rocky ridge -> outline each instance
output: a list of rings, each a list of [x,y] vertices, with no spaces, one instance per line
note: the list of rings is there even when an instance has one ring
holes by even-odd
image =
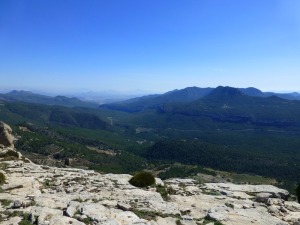
[[[143,189],[132,186],[129,182],[131,175],[125,174],[101,174],[91,170],[85,170],[73,168],[60,168],[36,165],[16,151],[11,144],[0,145],[0,172],[4,174],[6,178],[5,183],[1,185],[0,202],[0,224],[7,225],[14,224],[63,225],[67,224],[80,225],[88,224],[103,225],[169,225],[174,224],[194,225],[198,224],[251,225],[300,225],[300,204],[292,201],[288,201],[289,193],[285,190],[269,185],[238,185],[230,183],[214,183],[198,184],[194,179],[172,179],[164,180],[156,179],[156,186]]]

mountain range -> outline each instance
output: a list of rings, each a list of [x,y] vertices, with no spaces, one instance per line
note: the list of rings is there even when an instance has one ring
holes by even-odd
[[[217,89],[217,93],[218,92],[222,92],[222,89],[229,89],[234,90],[238,93],[253,97],[257,97],[266,98],[273,96],[283,99],[290,100],[300,100],[300,94],[296,92],[283,94],[279,93],[267,92],[263,92],[258,89],[252,87],[246,88],[238,88],[224,87],[220,86],[216,88],[209,88],[189,87],[179,90],[175,90],[167,92],[163,94],[151,95],[129,99],[124,101],[101,105],[100,107],[115,110],[130,112],[137,112],[142,111],[148,109],[155,109],[167,103],[186,103],[195,101],[203,98],[207,96]],[[220,97],[222,97],[222,93],[220,93]]]
[[[85,108],[81,99],[63,97],[64,101],[57,101],[62,97],[49,97],[21,91],[16,91],[1,95],[0,114],[1,120],[8,122],[18,129],[23,128],[32,131],[27,133],[20,130],[23,136],[18,145],[25,152],[42,154],[41,157],[50,156],[59,149],[65,149],[54,157],[61,159],[72,156],[80,165],[103,171],[134,171],[138,168],[145,168],[153,163],[178,163],[199,165],[220,170],[251,173],[257,174],[278,179],[292,185],[299,181],[300,157],[300,101],[296,100],[299,94],[295,93],[286,94],[266,93],[254,88],[248,88],[244,89],[220,86],[216,88],[205,88],[191,87],[180,90],[171,91],[164,94],[150,95],[100,106],[96,104],[89,108]],[[98,154],[100,150],[123,152],[119,155],[113,156]]]
[[[0,100],[4,101],[13,102],[24,102],[40,104],[51,105],[57,105],[69,107],[91,107],[93,108],[98,106],[98,104],[93,102],[83,101],[77,98],[73,97],[69,97],[58,95],[60,96],[53,97],[45,95],[38,94],[28,91],[22,91],[14,90],[5,94],[0,94]]]
[[[38,94],[30,91],[18,90],[14,90],[4,94],[0,94],[0,100],[12,102],[24,102],[49,105],[56,105],[70,107],[80,107],[97,108],[101,103],[109,102],[100,106],[101,108],[105,108],[130,112],[136,112],[158,107],[159,106],[166,103],[179,103],[190,102],[201,99],[211,93],[215,88],[188,87],[180,90],[176,89],[162,94],[153,94],[140,97],[134,97],[132,98],[128,95],[122,97],[120,93],[116,97],[116,94],[112,95],[105,94],[101,98],[100,94],[95,93],[77,94],[73,96],[69,94],[65,96],[63,95],[59,95],[54,97],[42,94]],[[247,88],[236,88],[246,95],[254,97],[261,97],[266,98],[272,96],[276,96],[283,99],[292,100],[300,100],[300,94],[296,92],[290,93],[285,93],[263,92],[258,89],[251,87]]]

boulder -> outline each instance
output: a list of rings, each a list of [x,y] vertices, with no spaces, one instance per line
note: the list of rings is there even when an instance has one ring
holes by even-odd
[[[13,148],[14,147],[13,140],[14,142],[14,138],[12,134],[12,130],[10,126],[1,121],[0,122],[0,144],[3,144],[4,146]]]
[[[117,202],[117,208],[122,210],[125,211],[130,211],[132,208],[130,205],[123,202],[119,202],[118,204]]]
[[[256,195],[259,193],[269,193],[271,198],[280,198],[286,200],[287,200],[290,195],[288,191],[276,187],[271,185],[240,185],[229,183],[205,183],[202,188],[218,191],[223,191],[225,190],[235,192],[244,192],[250,194]]]
[[[13,208],[18,209],[16,208],[21,208],[22,206],[22,202],[19,200],[15,200],[13,203]]]
[[[259,202],[264,203],[268,203],[269,198],[273,195],[270,193],[260,192],[262,193],[257,193],[256,196],[256,201]]]
[[[159,178],[155,178],[155,182],[157,186],[165,186],[163,181]]]
[[[227,214],[229,213],[229,209],[227,207],[223,206],[219,206],[219,207],[212,208],[208,210],[207,217],[214,220],[221,221],[226,221],[228,220],[228,216]]]
[[[276,206],[272,205],[273,206],[269,206],[268,209],[269,213],[270,213],[275,216],[278,216],[279,214],[279,210]]]
[[[80,203],[75,201],[71,201],[68,205],[68,206],[65,212],[65,215],[69,217],[74,217],[74,216],[77,211],[78,206],[79,208]]]
[[[300,212],[300,204],[296,202],[289,201],[285,201],[287,202],[284,202],[285,208],[286,208],[291,211],[296,212]]]

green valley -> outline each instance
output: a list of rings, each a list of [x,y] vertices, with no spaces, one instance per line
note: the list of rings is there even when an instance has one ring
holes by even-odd
[[[168,93],[167,97],[149,96],[94,108],[54,106],[21,102],[4,101],[0,108],[0,116],[3,121],[13,125],[14,132],[20,137],[16,145],[26,156],[37,162],[52,165],[66,166],[70,163],[74,166],[94,169],[102,172],[131,173],[145,169],[157,171],[158,175],[165,178],[170,177],[174,174],[188,176],[200,173],[211,175],[209,168],[236,173],[244,173],[269,177],[277,180],[279,184],[290,189],[300,180],[300,101],[283,99],[275,96],[267,97],[250,96],[240,89],[226,87],[219,87],[213,90],[202,90],[195,101],[195,89],[189,90],[184,89],[184,97],[180,98],[180,91],[175,91],[176,95],[172,98],[174,92]],[[165,165],[172,170],[157,169]],[[180,163],[184,167],[177,168],[175,163]]]

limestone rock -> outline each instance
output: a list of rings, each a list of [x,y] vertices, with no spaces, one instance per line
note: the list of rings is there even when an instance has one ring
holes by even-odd
[[[159,178],[155,178],[155,182],[157,186],[165,186],[163,181]]]
[[[118,204],[117,202],[117,207],[122,210],[125,211],[130,211],[132,208],[130,205],[125,203],[119,202]]]
[[[68,205],[68,206],[65,212],[66,216],[70,217],[74,217],[75,213],[76,213],[78,208],[80,204],[80,203],[75,201],[71,201]]]
[[[227,183],[210,183],[199,185],[194,179],[180,179],[174,178],[164,181],[157,179],[157,183],[164,184],[164,188],[169,191],[168,200],[164,200],[155,188],[143,189],[132,186],[128,182],[132,176],[125,174],[101,174],[91,170],[87,170],[71,168],[61,168],[41,166],[31,163],[25,163],[20,160],[6,161],[6,167],[4,171],[7,178],[6,184],[1,187],[4,192],[0,196],[0,200],[4,202],[13,202],[7,207],[0,205],[0,214],[8,221],[1,221],[0,224],[17,224],[23,219],[19,217],[5,218],[5,214],[9,215],[16,211],[22,215],[22,213],[29,215],[32,223],[42,225],[49,224],[58,225],[69,224],[82,225],[86,223],[96,225],[173,225],[179,224],[190,225],[201,224],[206,216],[220,221],[225,225],[294,225],[299,223],[300,213],[300,203],[285,201],[288,191],[267,185],[239,185]],[[3,147],[0,151],[6,151],[9,147]]]
[[[285,203],[284,201],[285,208],[286,208],[291,211],[296,212],[300,212],[300,204],[296,202],[292,202],[286,201]]]
[[[227,221],[229,219],[227,215],[229,211],[229,209],[228,208],[224,206],[222,207],[223,206],[219,206],[208,210],[208,212],[207,217],[214,220],[221,221]]]
[[[6,221],[1,222],[1,225],[15,225],[19,224],[19,223],[22,219],[23,218],[16,216],[18,217],[12,217],[10,218]]]
[[[10,126],[1,121],[0,122],[0,144],[3,144],[4,146],[13,148],[14,147],[13,140],[14,142],[14,138],[12,134],[12,130]]]
[[[13,208],[18,209],[16,208],[21,208],[22,206],[22,202],[19,200],[15,200],[13,203]]]
[[[256,196],[256,201],[259,202],[263,203],[267,203],[269,199],[272,195],[271,193],[259,192],[261,193],[257,193]]]
[[[75,219],[62,216],[55,216],[54,218],[53,216],[49,222],[49,225],[65,225],[69,224],[76,225],[84,225],[86,224]]]
[[[219,191],[222,190],[237,191],[242,192],[255,194],[260,193],[266,193],[270,194],[270,197],[275,198],[280,198],[286,200],[288,199],[289,195],[290,195],[288,191],[276,187],[271,185],[238,185],[230,183],[206,183],[205,185],[204,183],[204,188],[208,189],[217,190]]]

